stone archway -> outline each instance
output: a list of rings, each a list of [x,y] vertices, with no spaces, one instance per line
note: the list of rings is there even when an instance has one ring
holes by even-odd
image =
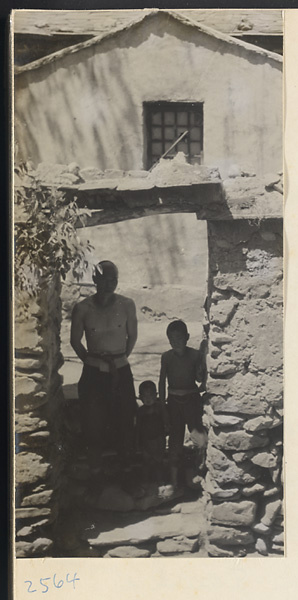
[[[166,177],[160,172],[160,180],[141,177],[136,173],[108,180],[106,175],[99,181],[74,186],[64,185],[60,186],[71,199],[75,195],[79,204],[92,209],[89,225],[166,212],[196,212],[197,218],[206,220],[208,225],[209,271],[208,296],[206,304],[208,345],[208,382],[204,423],[209,430],[207,456],[208,471],[204,488],[204,496],[208,510],[208,552],[210,556],[231,556],[255,548],[262,554],[283,551],[281,510],[282,400],[281,348],[282,324],[282,219],[281,195],[275,181],[265,184],[254,177],[236,177],[223,183],[214,171],[202,167],[195,173]],[[55,426],[62,384],[57,373],[60,359],[58,306],[59,302],[59,283],[53,283],[53,289],[42,292],[38,303],[31,311],[29,331],[24,331],[22,323],[18,325],[20,341],[16,343],[18,354],[16,365],[19,386],[16,393],[18,445],[21,451],[17,456],[17,479],[22,493],[18,499],[17,518],[26,525],[18,529],[18,552],[24,556],[49,553],[55,533],[53,524],[59,507],[60,466],[64,456],[61,435]]]

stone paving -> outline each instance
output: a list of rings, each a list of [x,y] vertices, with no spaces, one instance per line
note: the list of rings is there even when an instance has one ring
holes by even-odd
[[[206,527],[205,503],[200,490],[185,489],[178,498],[170,500],[158,497],[158,487],[154,484],[148,484],[139,503],[134,504],[133,499],[120,485],[115,483],[107,487],[99,484],[97,495],[94,484],[85,480],[70,486],[68,500],[59,522],[56,549],[57,556],[135,557],[192,556],[206,557],[205,541]],[[100,507],[96,507],[96,499]],[[143,500],[143,507],[140,501]]]

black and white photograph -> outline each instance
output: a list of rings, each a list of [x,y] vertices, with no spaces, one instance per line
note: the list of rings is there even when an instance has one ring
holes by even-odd
[[[284,558],[283,447],[283,126],[283,11],[279,9],[180,9],[126,10],[14,10],[12,18],[13,88],[14,298],[15,558]],[[35,583],[41,594],[52,582]],[[75,588],[75,579],[65,580],[64,587]]]

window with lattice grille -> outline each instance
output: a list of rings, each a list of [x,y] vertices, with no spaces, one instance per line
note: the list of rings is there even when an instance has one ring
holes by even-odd
[[[198,103],[184,102],[180,103],[159,101],[161,102],[144,102],[144,108],[147,142],[147,155],[146,166],[149,170],[171,147],[178,138],[187,132],[183,139],[170,150],[164,158],[172,159],[179,152],[183,152],[188,162],[192,164],[201,164],[203,152],[203,103]]]

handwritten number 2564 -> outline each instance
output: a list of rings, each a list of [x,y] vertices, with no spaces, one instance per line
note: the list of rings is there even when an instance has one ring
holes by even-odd
[[[64,580],[62,579],[56,579],[56,574],[54,574],[53,578],[49,577],[44,578],[40,578],[40,585],[43,587],[42,592],[43,594],[47,592],[48,592],[50,585],[44,582],[52,580],[52,582],[55,588],[61,588],[64,584]],[[80,580],[77,576],[76,578],[77,573],[75,573],[72,579],[70,579],[69,574],[70,573],[67,573],[66,578],[66,583],[72,583],[73,585],[73,589],[75,589],[75,582]],[[33,584],[31,580],[27,580],[24,582],[28,584],[27,592],[29,593],[33,593],[37,591],[38,590],[32,588]]]

